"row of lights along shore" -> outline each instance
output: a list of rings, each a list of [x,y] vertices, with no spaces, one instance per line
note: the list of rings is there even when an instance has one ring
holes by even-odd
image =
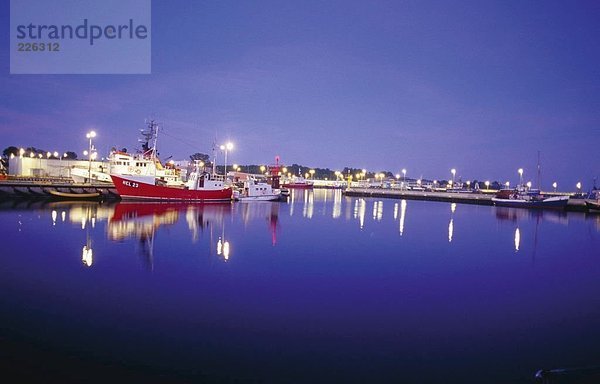
[[[85,134],[88,141],[88,150],[83,151],[84,156],[88,156],[88,174],[91,174],[91,162],[97,158],[97,153],[92,141],[97,135],[93,130]],[[219,147],[224,153],[224,174],[227,174],[227,160],[228,152],[234,148],[233,143],[227,142]],[[524,169],[520,167],[517,171],[519,175],[519,186],[531,188],[532,185],[531,180],[524,185],[523,178]],[[46,152],[47,159],[52,157],[61,159],[67,157],[67,153],[63,153],[59,158],[59,152]],[[361,172],[354,175],[358,181],[364,180],[367,173],[366,169],[362,169]],[[455,187],[456,168],[452,168],[450,172],[452,176],[452,182],[447,184],[451,187]],[[310,169],[304,176],[306,178],[310,177],[314,178],[315,169]],[[401,169],[402,177],[402,182],[406,181],[407,168]],[[374,178],[383,180],[385,177],[385,173],[377,173]],[[335,171],[336,179],[342,179],[344,175],[339,171]],[[234,171],[241,172],[241,167],[234,163],[232,167]],[[580,192],[582,188],[582,183],[577,181],[576,187]],[[282,172],[291,178],[291,173],[287,173],[287,168],[283,167]],[[551,184],[556,193],[558,184],[556,181]],[[260,168],[261,173],[265,173],[266,168],[263,164]],[[25,151],[22,147],[20,150],[20,157],[24,156]],[[485,181],[484,184],[489,190],[490,181]],[[401,179],[400,173],[395,175],[397,181]],[[506,181],[504,185],[508,188],[510,187],[510,182]],[[30,156],[31,158],[35,157],[35,153],[31,151]],[[37,155],[41,160],[43,156],[41,153]],[[416,181],[418,185],[422,184],[420,179]],[[434,185],[438,184],[437,180],[433,180]],[[470,186],[470,181],[466,181],[467,185]],[[204,165],[202,162],[200,166]]]

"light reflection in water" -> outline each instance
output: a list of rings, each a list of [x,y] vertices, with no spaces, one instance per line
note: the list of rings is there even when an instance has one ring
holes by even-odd
[[[378,220],[376,221],[381,221],[383,216],[383,201],[375,201],[373,205],[373,219]]]
[[[334,192],[334,200],[333,205],[332,218],[336,219],[340,217],[341,216],[342,204],[342,190],[338,189],[337,188]]]
[[[86,244],[83,248],[82,253],[82,261],[87,267],[91,267],[93,262],[93,252],[92,248],[87,245]]]
[[[354,214],[354,218],[359,220],[361,230],[364,226],[364,222],[366,210],[366,202],[364,199],[360,198],[355,200]]]
[[[451,203],[451,217],[450,222],[448,228],[448,242],[452,242],[454,229],[453,219],[453,215],[456,210],[457,204],[455,203]]]
[[[404,229],[405,217],[406,213],[407,201],[403,199],[401,202],[400,212],[399,231],[401,236],[403,235]]]
[[[230,246],[229,241],[223,240],[220,236],[217,243],[217,255],[219,256],[223,256],[224,261],[228,261],[229,260],[230,250]]]
[[[304,201],[303,212],[303,216],[309,219],[311,219],[313,215],[314,207],[314,195],[313,191],[304,191]]]
[[[155,231],[162,226],[173,225],[184,217],[191,234],[191,243],[198,243],[206,230],[210,227],[211,234],[209,252],[226,260],[230,259],[232,252],[231,238],[225,236],[223,217],[224,212],[239,212],[244,224],[255,225],[251,218],[258,217],[265,218],[271,233],[271,243],[274,247],[277,242],[278,212],[280,208],[293,210],[293,202],[302,204],[303,217],[312,218],[316,209],[328,213],[327,203],[332,202],[332,212],[330,217],[334,219],[340,218],[344,209],[347,221],[357,220],[362,230],[365,226],[367,204],[373,201],[372,213],[374,221],[382,221],[385,209],[384,200],[345,197],[341,190],[323,191],[315,191],[292,190],[289,203],[249,204],[229,204],[225,207],[217,205],[158,203],[130,203],[108,204],[52,205],[48,213],[52,221],[52,227],[60,224],[59,218],[78,224],[82,230],[91,231],[97,227],[98,222],[108,219],[106,231],[109,240],[120,241],[133,237],[139,240],[139,253],[152,265]],[[530,238],[534,245],[533,252],[537,241],[537,226],[541,220],[554,224],[569,225],[569,220],[577,217],[568,214],[550,211],[537,212],[513,208],[494,207],[491,211],[501,221],[514,221],[517,226],[511,226],[511,248],[516,252],[522,252],[523,234],[517,221],[537,219],[535,231]],[[406,210],[408,204],[406,200],[394,201],[393,210],[388,213],[393,214],[394,220],[398,219],[398,233],[403,236],[405,229]],[[83,248],[79,248],[83,265],[94,266],[92,243],[87,238]],[[448,223],[448,243],[454,242],[454,215],[458,207],[458,203],[450,203],[451,217]],[[600,228],[600,216],[595,214],[592,218],[592,228]],[[220,236],[212,237],[213,228]],[[422,201],[414,204],[428,204]]]

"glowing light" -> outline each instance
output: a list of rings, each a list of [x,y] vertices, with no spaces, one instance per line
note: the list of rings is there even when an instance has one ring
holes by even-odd
[[[227,241],[225,241],[223,245],[223,256],[226,261],[229,259],[230,253],[230,243]]]
[[[399,231],[401,236],[402,236],[404,231],[404,227],[407,203],[405,199],[401,200],[400,213]]]
[[[83,247],[82,254],[82,263],[88,267],[91,267],[93,262],[93,253],[92,248],[86,245]]]

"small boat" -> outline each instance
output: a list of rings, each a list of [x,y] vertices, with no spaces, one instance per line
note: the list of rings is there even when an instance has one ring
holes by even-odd
[[[51,196],[55,198],[66,199],[98,199],[101,195],[102,194],[98,192],[90,193],[72,193],[62,192],[54,190],[48,190],[48,192]]]
[[[282,196],[280,189],[272,188],[272,186],[266,182],[257,180],[253,178],[250,178],[244,182],[243,188],[239,191],[234,192],[234,199],[242,202],[255,201],[273,201],[280,200]]]
[[[591,212],[596,212],[600,213],[600,200],[586,200],[585,202],[587,210]]]
[[[303,177],[301,176],[292,176],[292,178],[281,184],[285,188],[292,189],[312,189],[314,185],[315,184],[311,181],[307,180]]]
[[[503,189],[498,192],[495,197],[491,199],[494,205],[499,206],[511,207],[534,208],[564,209],[568,203],[569,196],[553,196],[547,197],[536,191],[531,191],[521,188],[515,189]]]
[[[153,200],[176,201],[230,201],[233,197],[233,191],[231,187],[225,185],[223,176],[201,171],[198,165],[195,171],[190,174],[185,186],[181,187],[162,185],[154,177],[146,178],[111,174],[111,177],[121,199],[128,200]]]

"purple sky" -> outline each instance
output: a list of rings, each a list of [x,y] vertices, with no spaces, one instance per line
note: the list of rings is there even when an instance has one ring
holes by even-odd
[[[81,153],[87,147],[85,133],[94,128],[97,132],[96,145],[103,155],[113,146],[135,149],[139,131],[148,117],[156,119],[164,130],[158,141],[161,158],[185,159],[193,152],[211,153],[212,141],[232,141],[236,147],[228,155],[228,163],[271,163],[277,154],[283,162],[338,169],[345,166],[396,172],[406,167],[408,177],[450,178],[450,168],[457,168],[457,178],[518,182],[517,168],[525,168],[525,179],[536,180],[537,152],[541,153],[543,188],[558,180],[560,190],[574,190],[576,181],[582,181],[586,191],[600,172],[600,5],[599,1],[545,2],[501,1],[396,1],[283,2],[191,1],[152,1],[152,75],[9,75],[9,1],[3,1],[0,7],[1,42],[0,109],[0,150],[12,145]]]

